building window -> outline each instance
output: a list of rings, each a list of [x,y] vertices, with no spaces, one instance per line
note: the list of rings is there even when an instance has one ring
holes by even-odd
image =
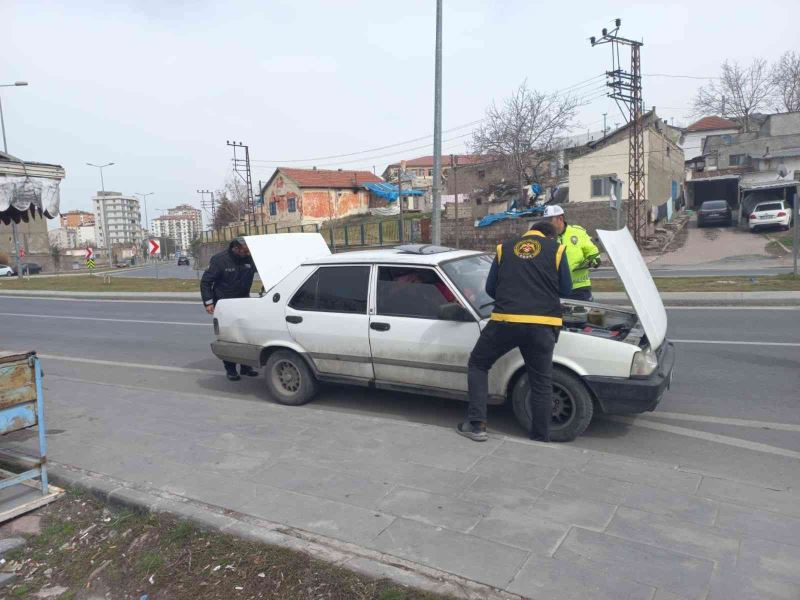
[[[433,169],[428,169],[428,176],[433,176]]]
[[[296,203],[296,199],[294,198],[288,198],[287,201],[287,208],[288,212],[292,213],[297,211]]]
[[[729,166],[740,166],[744,164],[744,160],[745,156],[744,154],[730,154],[729,157]]]
[[[269,203],[269,212],[271,216],[276,216],[277,214],[277,203],[273,201]]]
[[[480,179],[484,179],[486,175],[486,174],[485,170],[478,170],[477,173],[478,178]]]
[[[599,176],[591,176],[591,197],[603,197],[610,196],[611,192],[611,183],[609,180],[610,175],[603,175]]]

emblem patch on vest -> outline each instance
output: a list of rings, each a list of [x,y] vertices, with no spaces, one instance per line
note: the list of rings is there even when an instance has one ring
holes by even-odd
[[[571,236],[570,240],[574,246],[578,244],[578,237],[574,235],[572,236]]]
[[[541,251],[541,243],[537,240],[524,239],[516,243],[513,250],[515,255],[523,259],[532,259],[539,255]]]

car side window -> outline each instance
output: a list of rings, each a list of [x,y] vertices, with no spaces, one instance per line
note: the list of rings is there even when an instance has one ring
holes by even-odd
[[[439,319],[440,306],[456,301],[455,296],[434,270],[425,268],[403,267],[379,267],[377,289],[377,314],[381,315],[431,319]]]
[[[342,313],[366,314],[370,266],[332,266],[321,267],[298,289],[288,305],[296,310],[307,311],[334,312]]]

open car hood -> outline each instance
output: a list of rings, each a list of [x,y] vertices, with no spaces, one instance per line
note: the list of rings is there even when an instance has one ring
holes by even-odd
[[[245,237],[247,244],[265,290],[269,290],[305,261],[330,255],[331,253],[323,237],[317,233],[286,233],[284,234],[265,234]]]
[[[652,348],[656,349],[661,346],[666,336],[667,324],[667,316],[662,300],[651,275],[628,229],[624,228],[616,231],[597,230],[598,235],[625,288],[626,293],[640,321]]]

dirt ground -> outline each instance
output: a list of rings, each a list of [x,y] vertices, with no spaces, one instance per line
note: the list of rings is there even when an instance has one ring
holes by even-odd
[[[25,517],[25,527],[16,527],[15,535],[24,534],[26,546],[5,553],[0,571],[17,573],[15,582],[0,591],[0,598],[57,598],[61,600],[184,600],[207,599],[220,600],[241,599],[300,600],[313,599],[348,600],[445,600],[444,597],[404,588],[387,581],[376,581],[314,559],[304,554],[284,549],[245,541],[228,535],[200,530],[188,522],[176,520],[164,515],[148,515],[111,509],[90,496],[70,489],[61,499]],[[8,537],[11,523],[0,530],[0,537]]]

